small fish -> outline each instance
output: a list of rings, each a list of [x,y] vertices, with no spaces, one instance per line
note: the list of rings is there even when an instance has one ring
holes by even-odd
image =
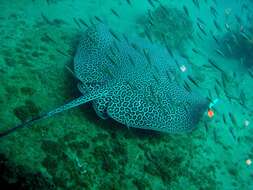
[[[109,30],[109,31],[114,38],[119,41],[120,41],[120,40],[116,34],[115,32],[110,29]]]
[[[119,14],[113,9],[111,7],[111,11],[116,17],[120,18]]]
[[[172,51],[168,46],[167,44],[165,45],[166,49],[172,58],[174,57],[174,55]]]
[[[237,139],[235,135],[234,130],[232,127],[229,127],[229,131],[234,140],[237,141]]]
[[[80,30],[82,28],[77,19],[75,18],[73,18],[73,20]]]
[[[244,32],[240,32],[240,34],[245,40],[250,41],[251,41],[251,38],[248,36],[249,35]]]
[[[224,93],[226,97],[229,101],[231,104],[232,100],[229,95],[226,89],[224,89]]]
[[[189,75],[187,75],[187,77],[195,86],[200,87],[196,81]]]
[[[213,20],[213,23],[216,28],[218,31],[222,31],[221,27],[220,26],[216,20]]]
[[[253,77],[253,73],[249,68],[248,70],[249,75],[252,79]]]
[[[225,57],[224,53],[220,50],[219,49],[215,49],[215,51],[217,54],[223,56],[221,57]]]
[[[233,55],[233,51],[231,46],[227,41],[225,44],[227,48],[227,49],[231,55]]]
[[[197,16],[197,21],[203,25],[207,26],[206,25],[206,24],[203,20],[198,17]]]
[[[227,23],[225,23],[225,28],[226,28],[228,32],[232,32],[230,25]]]
[[[184,84],[183,87],[184,87],[186,91],[191,92],[191,89],[188,83],[184,80]]]
[[[89,18],[89,20],[92,26],[95,26],[95,23],[94,23],[92,18]]]
[[[192,51],[197,54],[203,56],[205,55],[199,50],[195,48],[192,48]]]
[[[94,17],[98,22],[103,23],[102,19],[97,16],[94,16]]]
[[[201,35],[197,32],[197,36],[200,40],[204,41],[204,40]]]
[[[208,89],[208,95],[209,99],[211,99],[212,101],[213,97],[210,89]],[[211,100],[210,102],[212,102]]]
[[[88,28],[89,26],[88,25],[83,19],[79,18],[79,20],[78,18],[79,22]]]
[[[246,100],[246,96],[243,90],[241,90],[240,95],[240,99],[242,104],[245,105]]]
[[[199,10],[200,8],[199,0],[192,0],[193,3],[195,7],[197,7]]]
[[[221,73],[221,78],[223,87],[225,90],[227,86],[226,83],[228,80],[228,79],[225,73]]]
[[[225,114],[222,115],[222,116],[224,124],[227,124],[227,120]]]
[[[237,123],[237,122],[234,116],[231,112],[229,112],[229,116],[231,121],[233,125],[238,126]]]
[[[67,57],[71,56],[58,49],[56,49],[57,52]]]
[[[240,24],[242,24],[242,18],[241,20],[240,16],[236,15],[235,16],[236,21]]]
[[[165,6],[163,6],[160,2],[160,7],[161,7],[164,13],[164,14],[168,15],[169,13],[169,12]]]
[[[207,36],[207,34],[203,26],[199,23],[197,23],[197,25],[200,30],[203,34]]]
[[[188,40],[190,40],[196,47],[197,45],[196,41],[193,35],[191,34],[187,34],[187,36]]]
[[[218,14],[217,10],[212,6],[210,6],[210,11],[212,15],[216,18]]]
[[[244,10],[248,10],[249,7],[248,6],[246,3],[243,3],[241,7],[241,11],[244,12]]]
[[[218,46],[219,44],[220,46],[220,43],[217,37],[211,32],[212,37]]]
[[[184,59],[189,60],[190,60],[189,56],[183,52],[180,52],[180,54]]]
[[[52,22],[42,13],[41,12],[41,16],[46,23],[50,25],[52,25],[54,23]]]
[[[215,87],[215,91],[217,95],[217,97],[220,97],[220,93],[217,86],[215,85],[214,89]]]
[[[219,80],[217,79],[215,79],[216,82],[218,86],[220,86],[222,89],[222,86]]]
[[[128,5],[132,6],[132,5],[130,0],[126,0],[128,4]]]
[[[235,97],[231,95],[225,90],[224,91],[224,92],[227,98],[231,101],[232,100],[236,100],[234,101],[238,102],[241,100],[237,97]]]
[[[52,42],[56,44],[57,44],[55,40],[53,40],[46,32],[45,35],[44,35],[47,40]]]
[[[153,14],[150,9],[149,11],[148,9],[148,13],[146,14],[148,14],[148,18],[151,18],[149,19],[154,20],[152,13]]]
[[[150,26],[153,26],[154,25],[152,20],[149,18],[147,19],[149,20],[147,20]]]
[[[207,122],[204,122],[204,125],[206,133],[208,133],[208,126]]]
[[[152,0],[148,0],[148,2],[154,9],[155,7],[155,6]]]
[[[189,17],[189,12],[186,6],[184,4],[183,7],[184,13],[187,14],[185,15]]]
[[[147,29],[143,31],[145,32],[145,34],[151,43],[153,43],[152,37],[151,36]]]
[[[139,47],[138,46],[137,44],[133,43],[129,44],[139,53],[142,54],[143,50]]]
[[[214,104],[212,100],[212,99],[207,96],[206,98],[209,102],[210,103]]]
[[[208,58],[208,62],[214,67],[221,72],[224,73],[224,71],[216,65],[215,61],[210,58]]]
[[[237,35],[236,36],[233,32],[231,35],[232,39],[234,42],[236,44],[240,46],[239,41]],[[230,41],[228,40],[226,40],[226,43],[230,43]]]
[[[174,59],[175,62],[179,70],[180,70],[180,66],[177,59]]]
[[[122,34],[123,37],[128,44],[129,44],[129,41],[126,35],[124,34]]]
[[[148,52],[144,49],[143,48],[143,52],[150,66],[151,64],[152,66],[152,63]]]

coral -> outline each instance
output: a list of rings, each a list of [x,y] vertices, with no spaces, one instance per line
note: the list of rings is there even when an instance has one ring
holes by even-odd
[[[176,155],[170,154],[169,154],[165,151],[156,151],[154,152],[148,152],[146,153],[146,157],[148,161],[145,165],[144,163],[144,170],[152,175],[160,176],[165,183],[170,183],[173,179],[173,182],[178,175],[179,177],[179,173],[182,168],[182,157]]]
[[[52,155],[56,155],[58,156],[62,155],[63,150],[63,146],[59,143],[55,141],[51,140],[43,140],[41,146],[42,149],[47,153]]]
[[[36,116],[39,115],[39,114],[41,110],[34,102],[30,100],[26,100],[25,103],[25,105],[23,105],[16,107],[13,111],[16,117],[20,119],[21,121],[25,121],[28,117]]]
[[[99,160],[102,161],[102,169],[108,172],[113,172],[117,165],[110,155],[110,152],[109,154],[108,149],[102,146],[96,146],[93,152],[94,157]]]
[[[28,96],[32,96],[36,91],[36,90],[28,86],[23,86],[25,87],[21,87],[20,90],[21,93]]]
[[[0,184],[6,188],[7,189],[18,189],[22,190],[29,189],[35,189],[48,190],[55,189],[55,187],[51,180],[40,172],[34,172],[30,169],[32,168],[27,168],[23,166],[17,165],[9,160],[2,154],[0,154],[0,169],[1,173],[0,178]]]
[[[103,180],[103,181],[99,187],[99,189],[108,190],[118,190],[122,189],[122,188],[118,182],[113,178],[105,180]]]
[[[237,177],[239,174],[238,168],[234,166],[228,168],[228,173],[232,176]]]

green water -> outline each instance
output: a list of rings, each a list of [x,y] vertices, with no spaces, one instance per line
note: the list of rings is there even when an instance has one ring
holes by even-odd
[[[219,100],[211,109],[214,113],[213,117],[209,118],[206,110],[198,124],[196,129],[189,133],[177,134],[169,134],[139,129],[129,128],[112,120],[103,120],[98,117],[89,103],[47,119],[39,121],[27,128],[22,129],[0,139],[0,186],[7,185],[6,189],[86,189],[117,190],[121,189],[190,190],[253,190],[253,166],[250,162],[253,158],[252,136],[253,104],[253,4],[252,0],[223,0],[219,1],[205,0],[186,1],[146,0],[18,0],[1,1],[0,5],[0,132],[15,126],[40,113],[50,110],[71,100],[80,95],[76,86],[76,80],[66,67],[72,68],[73,59],[80,36],[89,26],[103,22],[118,34],[123,34],[130,38],[137,36],[161,45],[167,44],[174,53],[186,57],[187,61],[178,63],[178,72],[192,89],[214,101]],[[199,87],[190,81],[187,75],[192,77]]]

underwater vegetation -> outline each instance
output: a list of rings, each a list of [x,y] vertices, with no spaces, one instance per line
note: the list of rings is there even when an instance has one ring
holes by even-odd
[[[52,139],[42,139],[39,149],[44,152],[42,161],[40,161],[44,171],[36,174],[29,168],[22,168],[22,165],[14,165],[2,155],[1,175],[0,179],[4,182],[8,181],[13,187],[22,185],[22,189],[30,188],[32,187],[42,189],[55,189],[56,187],[62,189],[69,189],[73,188],[77,189],[90,188],[110,190],[113,189],[118,190],[122,189],[122,184],[126,188],[141,189],[153,189],[150,179],[155,178],[161,178],[161,184],[157,187],[162,188],[163,184],[174,186],[180,190],[184,184],[178,185],[182,179],[186,184],[193,180],[194,186],[203,189],[212,189],[216,187],[214,172],[215,168],[211,166],[200,168],[182,157],[184,155],[191,159],[188,151],[191,150],[191,154],[196,153],[198,146],[191,143],[185,144],[184,141],[189,141],[190,137],[183,137],[179,140],[172,136],[169,140],[161,136],[152,136],[143,137],[137,133],[135,134],[125,131],[121,134],[117,134],[114,130],[106,132],[100,132],[85,139],[75,131],[67,133],[61,137]],[[136,147],[132,144],[136,137],[142,138],[136,142]],[[128,136],[128,142],[124,142],[124,136]],[[128,153],[134,149],[134,156]],[[183,145],[180,149],[174,144]],[[159,142],[161,137],[164,141],[163,143]],[[13,172],[16,173],[13,177]]]
[[[34,189],[48,190],[55,189],[55,187],[53,183],[51,183],[50,179],[46,178],[42,173],[34,171],[30,168],[25,167],[21,165],[18,165],[7,159],[5,155],[4,154],[0,154],[0,161],[1,159],[0,166],[1,175],[0,179],[0,183],[2,187],[8,187],[8,189],[19,189],[23,190],[27,189],[31,189],[31,187]]]
[[[174,49],[182,49],[185,42],[192,36],[193,28],[193,23],[190,18],[184,12],[184,11],[177,8],[165,5],[161,5],[152,10],[148,10],[148,14],[143,15],[138,18],[137,21],[144,30],[139,32],[141,36],[146,36],[149,40],[163,44],[166,44],[169,48]]]

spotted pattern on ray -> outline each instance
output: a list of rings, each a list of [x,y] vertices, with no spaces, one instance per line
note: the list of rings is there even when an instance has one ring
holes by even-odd
[[[176,75],[176,66],[173,60],[165,49],[157,45],[152,44],[142,39],[136,38],[132,39],[120,38],[114,36],[106,26],[101,24],[90,28],[83,35],[76,53],[74,64],[74,70],[77,76],[80,80],[79,89],[83,94],[89,93],[93,94],[103,93],[100,98],[92,100],[93,107],[99,116],[104,119],[109,117],[129,127],[148,129],[173,133],[177,133],[192,130],[197,123],[209,103],[206,99],[195,93],[190,93],[168,77],[168,73],[171,75]]]

